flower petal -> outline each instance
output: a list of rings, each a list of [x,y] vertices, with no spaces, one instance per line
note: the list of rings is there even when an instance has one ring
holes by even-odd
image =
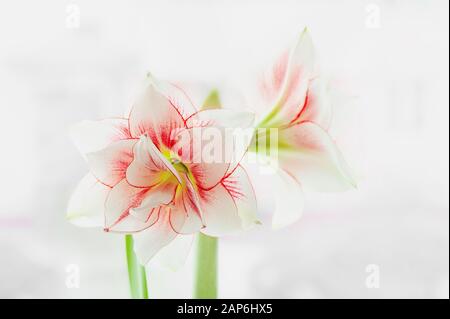
[[[248,174],[242,166],[238,165],[234,171],[227,178],[223,180],[222,184],[232,196],[237,208],[238,214],[242,222],[242,227],[245,229],[249,228],[259,223],[258,219],[256,215],[257,211],[257,203],[254,189]]]
[[[191,171],[195,179],[197,186],[205,190],[208,190],[214,187],[223,180],[227,172],[230,165],[229,163],[193,163],[187,165]]]
[[[204,233],[211,236],[219,236],[229,234],[237,231],[242,230],[242,221],[239,215],[237,206],[232,196],[225,186],[219,183],[216,187],[205,192],[201,198],[201,204],[203,215],[203,220],[206,226],[202,231]]]
[[[298,119],[293,121],[297,123],[308,121],[309,122],[313,122],[317,124],[324,129],[328,130],[331,125],[332,117],[331,98],[330,94],[329,89],[324,81],[317,78],[310,81],[310,83],[307,94],[307,99],[304,107],[301,113],[299,114]]]
[[[117,223],[109,228],[105,228],[104,230],[110,232],[118,233],[131,234],[137,233],[142,231],[153,226],[159,219],[163,212],[162,206],[155,208],[150,210],[146,220],[137,217],[129,213],[124,215]]]
[[[152,226],[145,230],[135,234],[133,234],[134,244],[134,249],[140,263],[144,265],[148,263],[153,256],[161,249],[166,246],[171,242],[177,237],[177,233],[174,232],[170,226],[169,221],[169,214],[165,213],[161,213],[161,215],[157,222]]]
[[[277,174],[274,180],[275,184],[274,191],[275,189],[275,210],[272,219],[272,226],[275,230],[292,224],[301,218],[304,204],[303,192],[301,186],[297,180],[286,172],[280,169]]]
[[[279,165],[301,183],[304,188],[317,191],[340,191],[355,187],[355,182],[350,171],[341,154],[327,132],[319,126],[310,122],[304,122],[279,131],[279,138],[280,146],[278,154],[279,158]]]
[[[180,207],[178,208],[172,207],[170,210],[170,225],[175,233],[183,235],[196,233],[201,230],[204,226],[203,222],[200,216],[196,214],[191,212],[188,214],[186,214],[186,211]]]
[[[212,188],[222,181],[229,169],[232,156],[228,158],[226,153],[224,142],[224,133],[222,128],[212,127],[197,127],[180,130],[176,136],[176,143],[172,149],[173,152],[179,156],[183,165],[185,165],[195,178],[195,185],[206,190]]]
[[[136,187],[151,187],[168,178],[172,174],[181,184],[181,178],[176,170],[173,166],[164,156],[153,143],[151,139],[143,135],[135,145],[133,149],[133,153],[134,157],[126,172],[126,178],[130,184]]]
[[[156,213],[154,216],[155,211],[152,212],[153,217],[149,218],[145,221],[130,215],[130,209],[135,208],[140,206],[142,202],[148,194],[150,190],[147,188],[138,188],[131,186],[124,178],[111,190],[105,202],[105,230],[109,231],[130,233],[137,232],[149,227],[153,223],[158,216]],[[149,214],[151,213],[151,209],[149,207]]]
[[[176,106],[168,98],[158,91],[154,84],[150,84],[144,92],[144,93],[134,105],[131,111],[129,121],[131,135],[134,137],[139,137],[142,135],[147,134],[158,147],[162,144],[170,148],[173,142],[172,139],[172,131],[180,128],[185,127],[184,120],[181,114],[180,106]]]
[[[86,154],[91,173],[101,182],[106,185],[112,187],[114,186],[125,177],[126,170],[133,158],[132,149],[137,140],[133,139],[129,139],[127,140],[122,140],[114,142],[107,147],[99,151]]]
[[[87,227],[102,227],[104,220],[104,203],[111,188],[108,187],[102,184],[94,177],[90,174],[87,174],[78,184],[69,201],[67,212],[67,217],[70,222],[78,226]]]
[[[161,249],[154,258],[162,265],[172,271],[176,271],[184,265],[191,249],[194,235],[179,235],[166,246]]]
[[[98,121],[83,121],[74,125],[70,129],[70,135],[78,149],[83,155],[87,153],[94,152],[103,149],[113,142],[131,138],[128,128],[128,119],[112,118]]]
[[[164,183],[161,185],[155,186],[146,193],[141,203],[138,207],[132,208],[129,210],[130,215],[134,216],[142,221],[147,222],[150,214],[153,213],[153,209],[170,204],[174,200],[176,192],[177,184],[171,183]]]
[[[291,51],[289,56],[283,55],[281,59],[273,69],[270,76],[270,80],[266,80],[262,82],[263,95],[267,96],[274,103],[274,107],[266,116],[261,125],[265,127],[275,127],[280,125],[287,124],[298,117],[304,106],[309,82],[314,75],[314,50],[311,38],[306,28],[302,33],[296,45]]]
[[[203,215],[201,209],[199,195],[192,184],[188,177],[185,174],[185,184],[180,197],[178,199],[175,206],[171,207],[170,212],[170,224],[174,231],[179,234],[191,234],[197,232],[205,226],[202,219]]]
[[[186,92],[186,86],[157,79],[150,74],[148,76],[148,82],[154,85],[156,89],[168,99],[178,110],[182,116],[182,117],[186,119],[197,111],[197,109],[193,102],[191,98]]]

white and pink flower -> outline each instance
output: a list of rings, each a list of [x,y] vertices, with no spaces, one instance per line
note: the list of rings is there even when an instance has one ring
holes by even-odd
[[[266,137],[270,129],[276,129],[277,136],[276,143],[276,155],[277,173],[274,177],[276,208],[272,221],[274,227],[280,227],[288,225],[298,220],[301,216],[303,203],[302,190],[322,191],[326,192],[347,190],[355,187],[355,182],[350,170],[333,140],[329,135],[329,131],[332,121],[332,102],[327,85],[319,73],[315,59],[314,49],[309,32],[305,29],[300,36],[298,42],[290,51],[283,54],[278,60],[263,76],[257,83],[258,99],[250,98],[255,113],[260,114],[256,127],[257,133],[255,141],[249,152],[259,153],[257,145],[259,136]],[[258,143],[265,145],[266,141]]]
[[[182,140],[190,145],[178,145],[182,134],[192,136],[190,132],[197,128],[196,119],[209,118],[207,127],[249,125],[252,119],[251,115],[244,113],[236,117],[223,110],[208,110],[197,112],[184,91],[173,85],[150,79],[150,83],[132,108],[128,117],[98,121],[85,121],[75,126],[71,132],[75,142],[86,158],[90,171],[77,186],[69,204],[67,217],[75,224],[82,226],[99,226],[109,232],[133,234],[135,241],[135,251],[141,263],[145,264],[161,249],[175,240],[191,241],[192,235],[200,231],[213,237],[241,230],[256,222],[256,201],[252,186],[246,172],[238,163],[224,160],[220,162],[193,161],[179,150],[191,147],[196,141],[192,138]]]

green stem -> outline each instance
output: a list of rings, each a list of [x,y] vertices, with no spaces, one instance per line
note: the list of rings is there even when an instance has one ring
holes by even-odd
[[[130,287],[131,295],[133,299],[148,299],[147,280],[146,274],[145,267],[140,264],[134,252],[133,245],[133,239],[132,235],[125,235],[126,253],[127,262],[128,268],[128,272]]]
[[[201,233],[198,233],[197,240],[197,253],[194,288],[194,298],[201,299],[213,299],[217,298],[217,262],[218,256],[217,251],[218,243],[218,239],[214,237],[210,237]],[[214,109],[221,109],[221,103],[219,93],[217,90],[212,90],[206,98],[201,109],[201,110]]]
[[[201,233],[199,233],[197,239],[197,252],[195,285],[194,298],[201,299],[213,299],[217,298],[217,262],[218,256],[217,252],[218,242],[217,238],[208,236]]]

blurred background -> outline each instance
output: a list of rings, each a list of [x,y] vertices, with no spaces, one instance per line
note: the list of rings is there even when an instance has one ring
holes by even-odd
[[[303,27],[308,26],[319,54],[322,68],[348,95],[345,116],[337,116],[337,140],[361,179],[357,190],[340,194],[307,194],[303,220],[279,232],[264,228],[241,235],[220,239],[220,298],[449,298],[449,87],[448,2],[443,0],[389,0],[215,1],[116,1],[56,0],[30,1],[18,0],[0,2],[0,105],[4,120],[0,126],[2,148],[0,190],[0,298],[127,298],[129,294],[122,236],[74,227],[65,220],[65,209],[72,190],[87,170],[86,165],[68,137],[67,128],[77,121],[123,114],[148,70],[160,78],[208,84],[219,88],[237,84],[269,61],[273,55],[289,47]],[[151,297],[191,297],[193,258],[192,253],[185,266],[175,274],[152,264],[148,270]],[[264,219],[269,213],[262,207]]]

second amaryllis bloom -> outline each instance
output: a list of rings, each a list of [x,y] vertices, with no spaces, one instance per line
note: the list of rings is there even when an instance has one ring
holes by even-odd
[[[332,122],[332,102],[326,83],[318,70],[313,44],[309,32],[305,29],[292,49],[282,55],[257,83],[257,99],[251,98],[250,104],[254,107],[255,113],[260,114],[257,122],[254,142],[248,152],[268,157],[268,162],[276,165],[276,173],[273,180],[276,184],[275,195],[276,207],[272,222],[274,227],[283,227],[296,221],[301,217],[303,202],[302,197],[303,189],[314,191],[327,192],[341,191],[354,188],[356,184],[351,171],[329,133],[329,129]],[[271,138],[273,143],[269,142]]]
[[[190,240],[192,234],[199,232],[214,236],[235,232],[256,222],[256,201],[252,186],[244,169],[239,164],[223,155],[222,161],[209,161],[194,155],[198,160],[193,161],[183,150],[191,150],[196,142],[193,132],[197,128],[195,119],[204,116],[208,118],[228,118],[231,126],[248,125],[242,120],[251,118],[247,114],[229,119],[226,111],[219,110],[197,111],[184,92],[176,86],[151,79],[142,95],[133,106],[128,118],[110,119],[94,122],[83,122],[73,128],[72,135],[77,145],[85,155],[90,171],[79,184],[69,204],[68,217],[73,223],[82,226],[99,226],[108,232],[132,234],[135,240],[135,251],[141,264],[145,264],[161,249],[176,239]],[[209,121],[208,128],[214,127],[214,121]]]

